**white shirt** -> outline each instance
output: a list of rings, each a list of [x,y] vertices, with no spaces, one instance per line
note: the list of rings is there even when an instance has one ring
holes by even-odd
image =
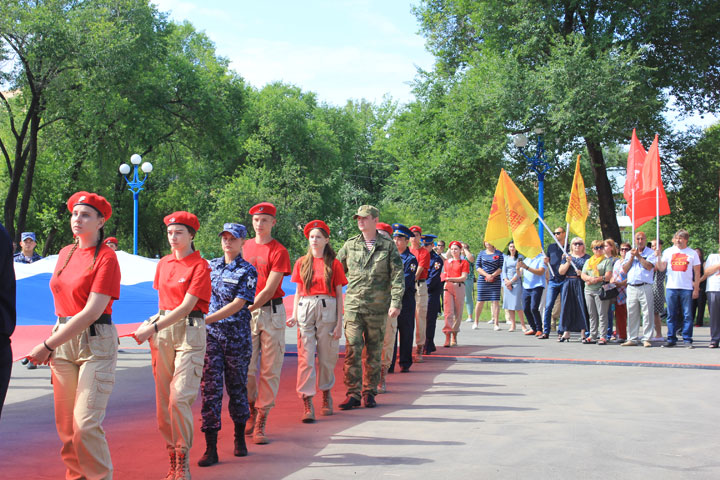
[[[696,252],[691,248],[687,247],[683,249],[674,246],[665,250],[662,255],[662,261],[667,264],[666,273],[667,283],[665,288],[672,289],[693,290],[693,267],[701,264]]]
[[[720,270],[718,272],[708,277],[706,281],[706,292],[720,292]],[[708,256],[705,265],[705,271],[709,267],[715,265],[720,264],[720,254],[712,254]]]
[[[628,285],[640,285],[644,283],[652,284],[653,282],[654,269],[647,270],[634,256],[632,256],[628,250],[625,255],[623,262],[622,260],[622,265],[632,262],[632,264],[627,274]],[[656,257],[652,249],[646,246],[644,250],[639,255],[652,264],[656,264]]]

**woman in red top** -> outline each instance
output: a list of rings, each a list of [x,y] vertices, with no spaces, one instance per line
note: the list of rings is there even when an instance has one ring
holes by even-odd
[[[442,276],[445,282],[444,300],[445,322],[443,330],[446,336],[445,347],[457,346],[457,336],[462,318],[465,292],[464,283],[469,273],[469,263],[461,259],[462,243],[453,240],[450,244],[448,259],[445,260],[444,270]]]
[[[191,407],[197,397],[203,370],[206,344],[206,336],[204,316],[208,311],[211,292],[210,266],[194,248],[193,239],[200,225],[196,216],[190,212],[179,211],[165,217],[168,239],[172,253],[162,258],[157,266],[154,285],[159,297],[159,313],[144,322],[133,334],[139,345],[149,339],[156,386],[156,406],[159,428],[165,440],[170,460],[170,469],[165,479],[189,479],[188,451],[192,447],[193,435],[193,421]]]
[[[111,322],[112,302],[120,297],[120,268],[114,252],[103,244],[103,226],[112,214],[111,205],[102,196],[86,192],[77,192],[66,202],[71,214],[71,228],[76,242],[61,249],[50,284],[58,320],[49,338],[35,347],[27,357],[35,364],[46,364],[50,361],[54,396],[56,425],[62,444],[61,455],[66,467],[66,478],[112,479],[113,471],[109,449],[101,426],[107,404],[115,379],[118,338],[116,328]]]
[[[332,399],[330,391],[335,382],[334,371],[338,356],[339,340],[342,334],[343,322],[343,306],[342,287],[348,283],[342,265],[335,257],[335,253],[329,242],[330,229],[322,220],[313,220],[305,226],[304,233],[309,242],[308,253],[296,261],[291,278],[298,286],[294,300],[293,316],[287,320],[287,325],[291,327],[298,323],[298,360],[297,391],[304,404],[303,423],[312,423],[315,419],[312,399],[316,392],[315,354],[317,349],[318,363],[317,387],[323,392],[322,415],[332,415]]]

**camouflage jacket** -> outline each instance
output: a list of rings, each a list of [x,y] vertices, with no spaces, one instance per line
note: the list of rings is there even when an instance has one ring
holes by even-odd
[[[362,234],[347,240],[338,253],[337,258],[342,264],[345,270],[348,282],[345,301],[345,310],[363,314],[385,314],[390,307],[401,309],[404,290],[404,282],[403,263],[395,245],[393,241],[379,235],[371,251],[367,250]]]

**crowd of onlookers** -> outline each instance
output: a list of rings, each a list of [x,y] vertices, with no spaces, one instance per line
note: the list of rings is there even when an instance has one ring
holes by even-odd
[[[706,305],[709,312],[711,333],[710,348],[717,348],[720,341],[720,274],[720,254],[711,254],[706,260],[702,250],[688,247],[689,233],[680,229],[673,237],[671,246],[665,249],[657,239],[649,243],[646,234],[641,231],[635,233],[633,244],[626,242],[617,243],[612,239],[594,240],[588,245],[579,236],[566,240],[565,228],[559,227],[553,231],[556,241],[534,258],[524,258],[511,242],[504,254],[487,241],[484,249],[473,259],[471,255],[464,257],[473,266],[477,276],[477,300],[473,310],[468,306],[468,321],[476,330],[485,302],[491,305],[491,323],[496,331],[501,330],[499,316],[501,301],[509,331],[516,331],[518,321],[524,334],[542,339],[550,338],[551,331],[556,330],[558,342],[570,341],[572,332],[578,332],[581,343],[604,345],[612,343],[628,346],[652,347],[654,342],[663,342],[661,347],[674,347],[681,339],[684,346],[694,349],[693,326],[702,326]],[[441,254],[445,243],[438,242],[437,248]],[[664,336],[662,325],[663,318],[668,323]],[[472,286],[472,280],[469,276],[466,283]]]

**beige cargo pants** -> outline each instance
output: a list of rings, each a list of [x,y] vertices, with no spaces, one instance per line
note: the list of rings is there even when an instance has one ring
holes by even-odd
[[[307,396],[315,396],[317,387],[321,391],[331,390],[335,382],[334,370],[338,359],[339,341],[333,338],[333,333],[338,321],[336,298],[328,295],[302,296],[298,304],[298,311],[295,315],[298,322],[298,357],[297,390],[300,397]],[[317,351],[317,370],[315,366],[315,355]]]

